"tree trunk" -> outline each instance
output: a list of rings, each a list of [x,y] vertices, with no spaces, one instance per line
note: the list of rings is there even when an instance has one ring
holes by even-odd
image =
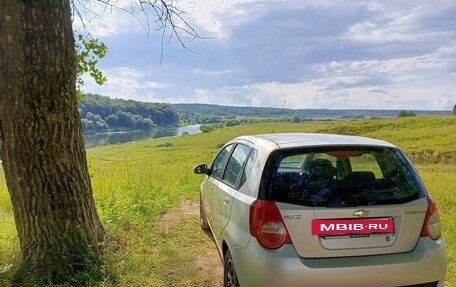
[[[104,231],[95,208],[83,141],[82,132],[75,91],[75,56],[70,4],[68,0],[0,0],[0,155],[12,204],[19,237],[22,257],[22,264],[16,278],[20,281],[27,278],[31,274],[49,278],[92,268],[99,254],[99,246],[103,239]]]

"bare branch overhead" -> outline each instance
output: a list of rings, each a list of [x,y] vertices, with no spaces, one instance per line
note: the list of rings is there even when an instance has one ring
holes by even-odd
[[[168,1],[162,0],[130,0],[129,5],[122,5],[121,0],[72,0],[73,13],[73,17],[78,17],[81,21],[86,34],[90,36],[90,32],[86,25],[100,15],[92,8],[95,3],[101,5],[103,13],[111,13],[116,10],[129,14],[140,24],[149,38],[151,30],[161,31],[161,59],[163,58],[164,44],[165,42],[169,44],[174,37],[184,49],[190,50],[187,44],[195,39],[204,39],[188,21],[189,14],[177,7],[176,2],[172,0]],[[91,18],[87,15],[95,15]]]

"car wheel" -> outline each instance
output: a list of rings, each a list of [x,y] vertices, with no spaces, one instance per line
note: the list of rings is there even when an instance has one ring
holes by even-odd
[[[225,255],[224,262],[224,287],[240,287],[237,276],[233,262],[230,251],[228,250],[227,250]]]
[[[209,230],[209,226],[206,215],[204,209],[202,199],[200,195],[200,226],[203,231],[205,231]]]

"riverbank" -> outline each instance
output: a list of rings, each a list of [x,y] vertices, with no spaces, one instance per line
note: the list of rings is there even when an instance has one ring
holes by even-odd
[[[162,138],[179,136],[185,133],[190,134],[196,134],[201,132],[200,127],[202,125],[193,125],[189,126],[181,127],[164,128],[148,130],[126,131],[119,131],[102,133],[88,134],[84,134],[84,141],[86,148],[92,148],[98,146],[111,145],[137,141],[141,140]]]

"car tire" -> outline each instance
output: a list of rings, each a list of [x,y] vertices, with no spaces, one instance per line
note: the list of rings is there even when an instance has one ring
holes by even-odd
[[[204,208],[203,204],[202,199],[200,194],[200,226],[203,231],[208,231],[210,228],[207,219],[204,209]]]
[[[227,250],[224,257],[224,287],[238,287],[240,286],[235,269],[231,254],[229,250]]]

